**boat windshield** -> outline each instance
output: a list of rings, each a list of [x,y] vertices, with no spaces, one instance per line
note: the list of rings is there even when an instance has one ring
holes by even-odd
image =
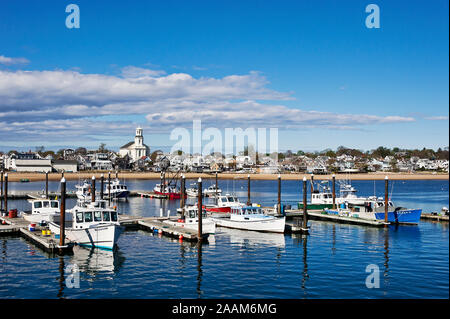
[[[94,214],[94,220],[95,222],[99,222],[102,221],[102,215],[100,211],[95,211]]]
[[[92,222],[93,218],[92,220],[92,212],[85,212],[84,215],[84,221],[87,222]]]
[[[235,202],[235,199],[232,197],[227,197],[228,202]]]
[[[109,223],[110,219],[110,213],[108,212],[103,212],[103,221],[108,221]]]
[[[117,212],[113,211],[111,211],[111,221],[116,222],[117,222],[118,218],[117,220]]]
[[[51,207],[54,208],[58,208],[59,206],[59,202],[57,201],[51,201]]]

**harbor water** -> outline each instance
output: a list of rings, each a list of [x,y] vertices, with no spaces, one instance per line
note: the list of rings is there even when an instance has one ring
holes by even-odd
[[[219,228],[199,250],[198,245],[142,231],[126,231],[120,237],[117,251],[91,250],[75,246],[74,254],[61,257],[49,255],[21,237],[0,237],[0,298],[296,298],[449,298],[449,223],[422,221],[416,226],[390,226],[385,229],[320,221],[310,221],[311,230],[308,236],[297,234],[270,234]],[[449,206],[449,181],[421,181],[391,181],[390,187],[391,197],[396,205],[411,208],[421,208],[425,212],[439,211],[444,206]],[[171,201],[131,196],[127,202],[116,203],[122,214],[141,216],[159,216],[161,207],[166,215],[169,209],[174,216],[179,200]],[[264,181],[256,180],[251,182],[252,201],[267,206],[273,206],[277,200],[277,181]],[[282,203],[294,206],[301,198],[301,181],[282,181]],[[357,189],[360,196],[384,196],[384,181],[353,181],[352,185]],[[247,182],[245,178],[240,180],[220,180],[219,185],[225,192],[236,193],[242,201],[247,201]],[[129,190],[150,191],[159,180],[126,180]],[[21,190],[41,191],[46,182],[25,183],[9,183],[9,191]],[[32,206],[25,200],[8,200],[8,207],[29,210]],[[368,288],[367,277],[373,275],[373,269],[379,272],[379,287]],[[50,191],[57,191],[59,183],[50,181]],[[74,190],[76,181],[68,181],[67,190]],[[75,204],[75,199],[68,199],[66,206],[70,208]],[[207,187],[215,181],[205,179],[202,186]]]

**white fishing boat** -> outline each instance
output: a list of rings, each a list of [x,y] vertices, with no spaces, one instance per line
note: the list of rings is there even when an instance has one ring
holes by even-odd
[[[197,206],[185,206],[185,212],[184,219],[179,218],[178,220],[165,220],[162,222],[167,224],[197,231],[198,229],[198,210]],[[215,221],[211,218],[207,217],[206,210],[203,209],[202,216],[202,234],[215,234],[216,226]]]
[[[75,193],[77,197],[77,199],[82,201],[86,202],[91,200],[91,184],[88,183],[87,180],[84,180],[82,184],[76,185],[75,184],[76,191]]]
[[[119,179],[115,178],[117,179],[112,180],[110,185],[106,185],[105,190],[105,195],[110,196],[111,199],[127,199],[129,195],[129,191],[127,186],[125,184],[121,183]]]
[[[71,241],[81,246],[102,248],[111,250],[116,246],[118,239],[123,230],[118,221],[118,215],[116,211],[108,207],[107,201],[101,200],[91,203],[87,203],[79,200],[76,206],[69,211],[72,215],[72,219],[66,219],[65,228],[65,236]],[[49,222],[49,227],[52,232],[56,234],[60,234],[60,225],[59,221]]]
[[[221,195],[222,191],[221,189],[216,186],[216,184],[210,186],[209,187],[204,189],[203,194],[208,197],[213,197]]]
[[[192,183],[190,188],[186,189],[186,195],[189,197],[198,197],[198,188],[196,183]]]
[[[285,217],[277,217],[265,215],[260,207],[252,206],[236,206],[231,208],[230,217],[217,217],[213,218],[217,225],[217,226],[231,228],[256,231],[267,232],[284,233],[285,227]]]
[[[59,221],[60,217],[60,208],[58,200],[44,199],[37,199],[33,200],[29,200],[32,206],[32,210],[28,212],[22,212],[22,217],[31,223],[37,223],[35,224],[54,222]],[[67,218],[72,218],[71,212],[66,214]]]

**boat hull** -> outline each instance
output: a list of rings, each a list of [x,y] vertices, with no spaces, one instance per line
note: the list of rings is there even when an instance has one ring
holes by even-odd
[[[123,231],[123,227],[115,224],[108,225],[101,225],[94,227],[85,228],[81,229],[77,229],[69,228],[65,229],[65,234],[68,239],[73,242],[81,246],[90,247],[94,247],[104,249],[112,250],[116,246],[118,239],[120,235]],[[60,230],[60,226],[55,223],[50,223],[49,226],[50,230],[54,233],[59,234]]]
[[[181,193],[173,193],[171,192],[167,193],[169,192],[162,193],[164,192],[155,191],[154,193],[158,195],[162,195],[166,196],[170,199],[180,199],[181,197]]]
[[[205,207],[205,209],[207,212],[214,213],[230,213],[231,211],[231,207]]]
[[[401,210],[390,212],[388,212],[388,222],[394,223],[409,224],[417,224],[419,223],[422,211],[421,209],[404,209],[406,210]],[[377,220],[385,220],[385,213],[383,212],[377,212],[376,211],[375,216]]]
[[[330,209],[331,208],[334,206],[331,204],[313,204],[309,203],[308,205],[307,203],[307,209],[314,210],[322,210],[326,208]],[[298,209],[303,209],[303,203],[298,203]]]
[[[243,221],[239,220],[233,220],[229,218],[214,218],[214,220],[218,226],[223,227],[237,229],[254,231],[265,232],[284,233],[285,227],[285,217],[280,218],[270,218],[254,220]]]

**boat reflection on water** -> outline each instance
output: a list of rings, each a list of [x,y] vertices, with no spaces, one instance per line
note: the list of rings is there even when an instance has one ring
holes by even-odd
[[[239,245],[243,247],[254,246],[269,246],[281,248],[285,248],[285,235],[280,233],[270,233],[249,231],[227,228],[220,228],[220,236],[229,236],[230,243]]]
[[[77,265],[80,272],[84,273],[88,276],[87,280],[95,280],[95,276],[100,273],[107,274],[113,274],[119,270],[123,263],[125,259],[121,253],[119,249],[112,251],[108,250],[96,249],[90,249],[78,246],[73,247],[73,256],[71,256],[71,263]]]

